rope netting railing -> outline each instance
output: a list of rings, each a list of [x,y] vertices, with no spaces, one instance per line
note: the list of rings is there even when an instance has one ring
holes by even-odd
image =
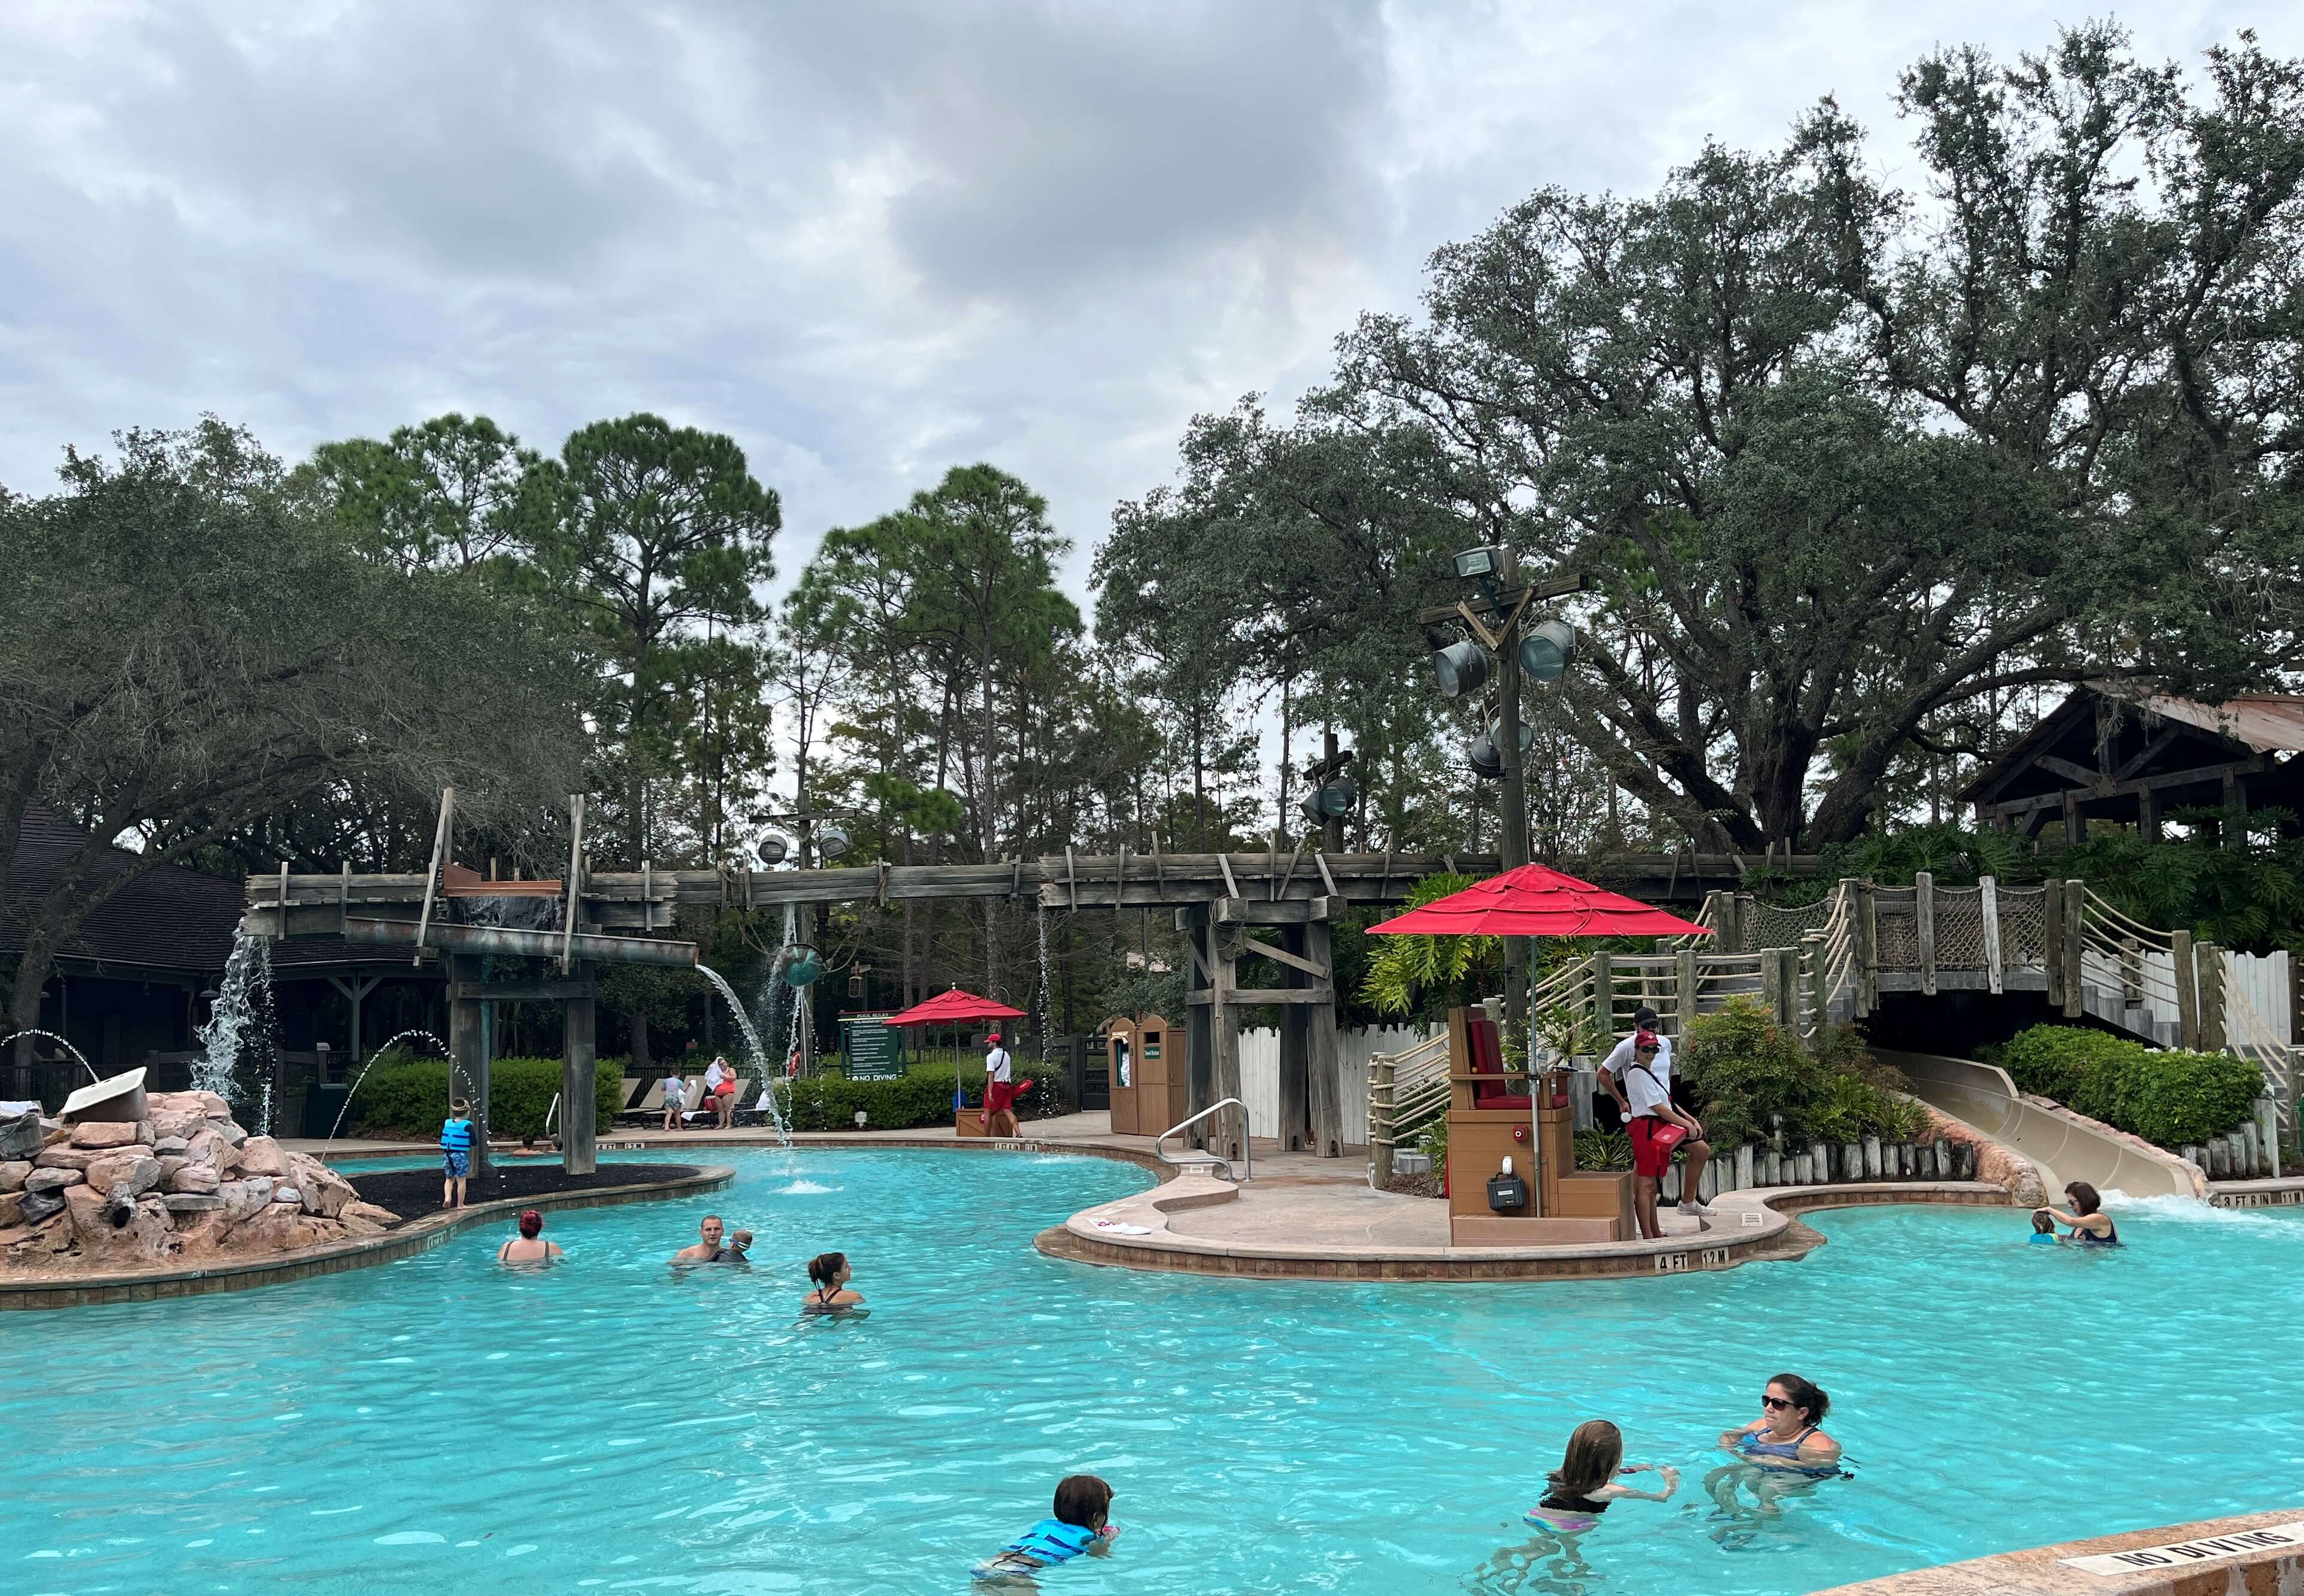
[[[1983,969],[1986,964],[1983,888],[1934,888],[1931,894],[1935,938],[1935,961],[1939,969]]]
[[[1762,949],[1796,946],[1806,933],[1824,928],[1840,909],[1843,891],[1837,889],[1832,896],[1799,908],[1783,908],[1756,902],[1750,905],[1750,915],[1746,918],[1747,946],[1735,951],[1754,951]]]
[[[2046,963],[2046,908],[2047,892],[2045,887],[2025,889],[1997,886],[1996,898],[2003,961],[2011,967],[2037,967]]]

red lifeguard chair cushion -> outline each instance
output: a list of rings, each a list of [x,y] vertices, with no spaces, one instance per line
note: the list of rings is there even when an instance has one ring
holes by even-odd
[[[1484,1017],[1469,1020],[1466,1031],[1471,1074],[1500,1076],[1504,1072],[1498,1025]],[[1484,1084],[1475,1088],[1475,1108],[1481,1110],[1527,1110],[1529,1102],[1523,1084],[1500,1080],[1492,1086]]]

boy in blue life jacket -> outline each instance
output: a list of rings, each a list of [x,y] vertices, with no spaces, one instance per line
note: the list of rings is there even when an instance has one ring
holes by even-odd
[[[474,1129],[466,1101],[453,1101],[451,1116],[444,1123],[439,1142],[443,1153],[444,1181],[443,1208],[466,1206],[466,1190]]]

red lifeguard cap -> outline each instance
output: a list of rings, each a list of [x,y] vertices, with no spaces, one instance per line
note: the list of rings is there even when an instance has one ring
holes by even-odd
[[[1633,1041],[1634,1051],[1654,1050],[1659,1046],[1659,1040],[1656,1032],[1642,1027],[1636,1032]]]
[[[999,1043],[1002,1040],[1002,1034],[996,1032],[989,1034],[987,1041],[991,1043]]]

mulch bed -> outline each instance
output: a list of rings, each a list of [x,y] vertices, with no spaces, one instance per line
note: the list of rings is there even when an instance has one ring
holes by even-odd
[[[485,1177],[475,1177],[467,1184],[467,1203],[540,1196],[572,1191],[593,1190],[670,1180],[697,1174],[701,1166],[665,1163],[602,1165],[589,1175],[568,1176],[556,1161],[509,1160],[499,1157]],[[439,1211],[443,1178],[436,1169],[347,1175],[361,1199],[383,1206],[407,1220]]]
[[[1431,1198],[1442,1197],[1443,1177],[1437,1171],[1418,1174],[1394,1174],[1385,1189],[1393,1194]]]

